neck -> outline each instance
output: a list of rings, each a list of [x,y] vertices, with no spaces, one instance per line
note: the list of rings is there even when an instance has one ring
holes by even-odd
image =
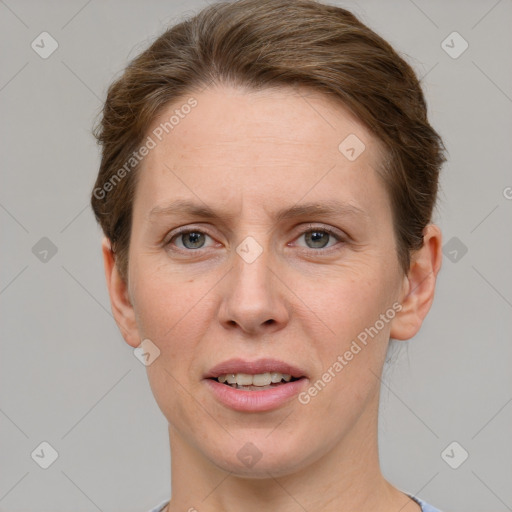
[[[276,510],[280,512],[294,512],[306,510],[310,512],[351,512],[355,510],[362,512],[386,512],[396,507],[403,512],[420,512],[420,507],[403,493],[387,482],[381,473],[378,457],[377,434],[377,415],[363,413],[351,430],[334,446],[328,447],[325,454],[315,455],[315,459],[286,474],[277,476],[268,472],[266,477],[253,478],[239,475],[216,466],[201,453],[175,429],[169,424],[169,435],[172,455],[171,460],[171,479],[172,499],[165,512],[189,511],[212,512],[232,512],[236,511],[259,512],[263,509]]]

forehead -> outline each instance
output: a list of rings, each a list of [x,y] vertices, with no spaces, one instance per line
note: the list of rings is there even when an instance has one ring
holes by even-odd
[[[351,113],[346,107],[324,95],[302,88],[286,88],[252,91],[229,87],[217,87],[187,95],[167,107],[153,123],[148,132],[156,145],[142,161],[138,187],[146,203],[145,208],[151,208],[173,195],[180,198],[211,199],[212,195],[221,200],[239,204],[241,196],[256,204],[282,202],[286,197],[292,202],[298,202],[306,193],[309,200],[322,199],[327,195],[355,204],[360,201],[377,203],[383,199],[383,186],[376,174],[381,152],[380,143]]]
[[[322,151],[338,153],[338,145],[346,137],[351,134],[357,135],[367,146],[367,154],[378,149],[378,142],[344,104],[315,91],[304,88],[281,87],[272,89],[250,90],[225,86],[219,86],[184,96],[165,108],[155,120],[150,128],[150,132],[155,132],[159,142],[172,142],[173,137],[178,142],[194,149],[215,151],[221,153],[235,142],[242,148],[256,144],[261,145],[271,142],[286,149],[286,145],[294,145],[295,152],[300,153],[301,149],[309,150],[314,147]],[[194,107],[188,106],[193,102]],[[236,154],[230,155],[236,158]]]

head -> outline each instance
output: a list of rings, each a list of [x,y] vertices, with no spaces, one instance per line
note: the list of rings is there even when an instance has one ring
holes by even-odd
[[[196,16],[169,29],[131,63],[109,89],[101,120],[94,132],[104,152],[92,197],[92,207],[104,233],[103,254],[113,313],[126,342],[136,348],[146,338],[160,350],[159,356],[146,370],[158,404],[174,432],[199,457],[223,469],[253,476],[293,472],[329,453],[346,438],[375,427],[379,380],[390,338],[406,341],[416,334],[431,305],[441,258],[441,234],[432,222],[444,145],[428,121],[424,97],[415,73],[391,46],[346,10],[306,0],[243,0],[209,6]],[[282,360],[298,368],[304,377],[300,396],[256,414],[231,409],[214,398],[206,378],[213,366],[233,357],[253,361],[264,357]],[[249,441],[264,455],[256,466],[245,466],[237,453]]]

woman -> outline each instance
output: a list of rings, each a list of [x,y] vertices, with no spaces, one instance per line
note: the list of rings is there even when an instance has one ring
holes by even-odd
[[[441,260],[441,232],[431,219],[445,147],[427,119],[424,97],[414,72],[384,40],[343,9],[307,0],[243,0],[209,6],[196,16],[169,29],[132,62],[111,87],[95,134],[102,145],[102,161],[92,197],[93,210],[104,232],[103,255],[112,310],[123,337],[142,357],[155,398],[169,425],[173,498],[153,511],[284,511],[435,512],[433,506],[396,488],[382,476],[378,457],[377,428],[380,379],[390,339],[408,340],[417,333],[431,305]]]

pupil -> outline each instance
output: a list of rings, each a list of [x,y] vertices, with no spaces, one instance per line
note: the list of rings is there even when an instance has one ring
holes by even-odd
[[[319,231],[311,231],[306,234],[306,239],[308,239],[314,244],[322,241],[322,237],[323,238],[325,239],[325,243],[315,246],[318,247],[325,247],[329,234],[325,232]]]
[[[198,243],[198,241],[201,242],[201,237],[205,237],[202,233],[194,232],[190,232],[186,234],[185,234],[183,239],[184,243],[184,244],[187,248],[199,248],[203,244],[199,243],[198,245],[193,245]],[[192,247],[188,245],[187,245],[190,241],[192,245]]]
[[[313,244],[314,247],[319,248],[317,247],[323,248],[328,242],[328,237],[331,236],[327,233],[322,231],[309,231],[305,236],[307,241]],[[184,241],[184,245],[188,248],[200,248],[204,242],[204,235],[199,232],[191,232],[184,234],[182,240]]]

